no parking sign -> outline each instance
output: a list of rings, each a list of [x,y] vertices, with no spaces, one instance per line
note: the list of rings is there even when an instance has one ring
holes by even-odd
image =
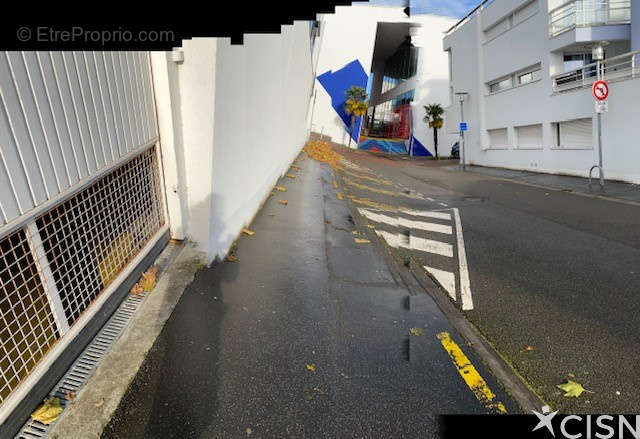
[[[595,99],[599,101],[604,101],[607,99],[609,92],[609,88],[608,83],[604,80],[598,80],[593,83],[592,89],[592,93]]]

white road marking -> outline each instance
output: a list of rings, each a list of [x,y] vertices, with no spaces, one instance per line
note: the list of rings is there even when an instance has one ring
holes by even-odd
[[[434,201],[435,201],[433,198],[429,197],[425,198],[429,201],[433,202]]]
[[[453,208],[454,215],[456,226],[456,232],[459,264],[460,276],[460,285],[462,306],[462,310],[469,310],[473,309],[473,303],[467,262],[462,230],[462,226],[459,213],[458,208]]]
[[[410,235],[409,244],[411,250],[417,250],[437,254],[448,257],[453,257],[453,246],[449,244],[438,241],[421,238]]]
[[[359,207],[359,212],[365,217],[375,222],[390,225],[394,227],[401,226],[409,228],[446,234],[452,234],[452,227],[448,225],[417,221],[399,217],[394,217],[383,214],[376,213]]]
[[[400,238],[397,234],[388,232],[387,231],[375,230],[375,232],[385,240],[390,247],[396,248],[400,247]]]
[[[439,224],[420,221],[416,221],[400,217],[398,220],[399,225],[412,229],[415,229],[440,233],[447,234],[452,234],[452,227],[448,225]]]
[[[427,266],[424,266],[424,269],[433,275],[440,285],[447,291],[451,298],[455,301],[456,299],[455,278],[455,274],[451,272],[442,270]]]
[[[417,216],[434,218],[438,219],[451,220],[451,215],[448,213],[432,211],[421,211],[409,209],[405,209],[400,212],[405,213],[413,216]]]
[[[438,204],[444,207],[448,207],[448,205],[446,203],[440,202]]]

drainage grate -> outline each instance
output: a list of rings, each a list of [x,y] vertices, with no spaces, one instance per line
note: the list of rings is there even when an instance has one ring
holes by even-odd
[[[135,296],[130,295],[122,302],[116,311],[75,361],[63,377],[50,393],[49,397],[55,396],[59,399],[63,408],[67,405],[66,395],[72,392],[78,392],[93,374],[101,360],[110,350],[130,322],[144,300],[146,293],[141,293]],[[48,425],[29,419],[14,438],[19,439],[47,438],[52,424]]]

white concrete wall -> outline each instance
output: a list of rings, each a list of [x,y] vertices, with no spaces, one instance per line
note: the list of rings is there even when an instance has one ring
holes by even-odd
[[[467,162],[489,166],[586,176],[590,167],[598,161],[596,121],[590,89],[581,89],[553,95],[551,75],[562,71],[562,53],[551,52],[556,44],[548,35],[548,4],[546,0],[539,0],[538,12],[521,23],[487,42],[482,31],[523,4],[523,0],[496,0],[485,9],[444,39],[443,48],[452,52],[452,80],[454,91],[465,91],[470,93],[464,105],[469,131],[465,134]],[[640,158],[637,141],[640,136],[640,107],[637,103],[640,93],[640,80],[636,78],[610,84],[609,112],[603,115],[603,141],[605,174],[607,178],[640,182],[640,169],[632,164]],[[576,149],[556,148],[553,143],[552,123],[586,117],[593,117],[593,147]],[[541,80],[489,95],[486,83],[537,63],[541,63]],[[515,126],[542,123],[544,144],[538,149],[520,149],[515,146]],[[507,128],[510,146],[506,148],[491,149],[486,134],[486,129]],[[459,117],[459,104],[456,102],[446,110],[450,120]],[[611,48],[626,46],[624,42],[612,44]],[[453,131],[455,127],[449,126],[448,130]]]
[[[314,81],[308,22],[297,22],[289,26],[283,26],[280,34],[246,35],[242,45],[231,45],[229,39],[199,38],[183,42],[184,62],[176,63],[171,60],[171,54],[155,53],[152,62],[168,208],[172,237],[191,239],[210,259],[223,258],[243,228],[249,224],[279,178],[284,174],[307,140],[312,89]]]
[[[281,34],[246,35],[243,46],[231,46],[228,39],[219,39],[217,47],[215,117],[215,133],[213,159],[212,220],[210,234],[212,238],[211,249],[213,256],[223,256],[244,226],[249,223],[280,177],[284,174],[307,140],[307,119],[313,82],[308,22],[297,22],[292,26],[283,26]]]

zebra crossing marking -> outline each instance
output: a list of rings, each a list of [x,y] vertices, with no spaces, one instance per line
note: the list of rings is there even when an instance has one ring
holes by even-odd
[[[442,224],[411,220],[406,218],[390,216],[384,214],[376,213],[367,209],[359,208],[359,212],[368,219],[375,222],[382,223],[396,227],[400,226],[408,228],[446,234],[452,234],[453,231],[451,226]]]
[[[469,310],[473,309],[473,302],[470,283],[467,260],[466,259],[466,253],[464,244],[462,226],[458,208],[453,208],[455,221],[458,253],[460,280],[460,291],[462,306],[462,310]]]
[[[442,270],[427,266],[422,267],[428,272],[433,275],[438,282],[447,292],[451,298],[455,301],[456,299],[455,274],[452,272]]]

